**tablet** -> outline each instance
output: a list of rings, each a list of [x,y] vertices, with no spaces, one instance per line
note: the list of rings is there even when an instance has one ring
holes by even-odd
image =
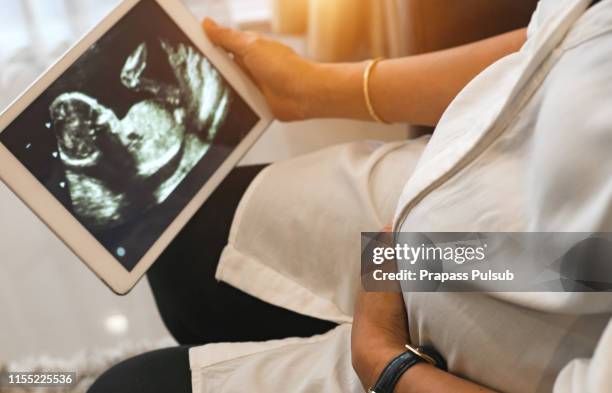
[[[261,94],[229,56],[208,41],[198,22],[179,0],[127,0],[122,3],[53,66],[0,116],[0,178],[82,261],[116,293],[125,294],[130,290],[267,127],[272,117]]]

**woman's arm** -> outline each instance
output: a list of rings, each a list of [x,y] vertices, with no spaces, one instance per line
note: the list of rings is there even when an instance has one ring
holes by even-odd
[[[351,350],[354,368],[366,390],[373,386],[385,367],[392,359],[406,351],[405,344],[409,342],[407,321],[403,299],[401,293],[386,293],[361,291],[357,297],[351,341]],[[400,378],[394,392],[399,393],[490,393],[490,390],[424,363],[420,363],[412,367]]]
[[[353,63],[323,64],[309,61],[299,56],[291,49],[277,42],[265,39],[254,33],[242,32],[222,27],[207,19],[204,23],[204,27],[212,42],[234,54],[236,60],[260,87],[274,113],[279,119],[288,121],[322,117],[351,118],[366,120],[371,119],[365,103],[363,89],[363,74],[368,62]],[[499,59],[518,50],[526,40],[525,28],[474,43],[442,51],[380,62],[371,76],[371,97],[376,110],[385,121],[427,125],[435,125],[449,104],[465,85],[488,66]]]

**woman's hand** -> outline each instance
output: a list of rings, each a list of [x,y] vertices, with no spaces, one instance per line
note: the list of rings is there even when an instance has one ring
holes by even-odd
[[[408,324],[402,293],[368,292],[361,288],[356,301],[351,341],[353,366],[366,390],[373,386],[387,364],[394,358],[405,351],[405,346],[409,341]],[[381,229],[382,233],[392,233],[392,225],[390,224]]]
[[[266,39],[255,33],[239,31],[220,26],[207,17],[203,24],[204,29],[211,41],[231,53],[238,64],[247,72],[262,91],[274,115],[279,119],[285,121],[301,120],[310,117],[312,97],[316,97],[317,73],[317,68],[315,64],[301,57],[290,48],[278,42]]]
[[[405,346],[408,342],[408,331],[407,318],[401,293],[366,292],[362,289],[358,296],[355,309],[351,341],[353,366],[365,389],[372,387],[386,366],[392,359],[406,351]]]
[[[385,368],[393,359],[406,351],[405,345],[409,343],[409,332],[407,316],[403,297],[401,292],[367,292],[361,289],[358,295],[355,307],[351,341],[351,350],[353,367],[363,385],[366,390],[373,387]],[[412,367],[400,377],[395,389],[396,393],[492,393],[492,391],[473,383],[438,369],[430,364],[422,362]],[[381,232],[392,232],[392,226],[388,225]]]
[[[405,345],[408,341],[408,327],[404,303],[401,293],[364,292],[360,291],[356,304],[351,341],[351,348],[353,367],[366,390],[374,385],[384,369],[394,358],[406,351]],[[394,391],[398,393],[493,393],[493,391],[438,369],[433,366],[423,362],[412,367],[401,376]]]

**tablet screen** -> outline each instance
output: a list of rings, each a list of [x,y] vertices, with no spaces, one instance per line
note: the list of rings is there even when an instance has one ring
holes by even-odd
[[[144,0],[137,5],[83,55],[0,134],[0,141],[128,271],[132,269],[260,119],[156,2]]]

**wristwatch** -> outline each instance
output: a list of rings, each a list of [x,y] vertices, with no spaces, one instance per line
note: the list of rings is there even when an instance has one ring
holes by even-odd
[[[414,347],[406,345],[407,351],[393,359],[385,368],[379,378],[375,385],[368,390],[369,393],[392,393],[401,376],[409,369],[418,363],[425,362],[430,364],[444,371],[447,371],[447,364],[443,357],[431,346],[424,346]]]

